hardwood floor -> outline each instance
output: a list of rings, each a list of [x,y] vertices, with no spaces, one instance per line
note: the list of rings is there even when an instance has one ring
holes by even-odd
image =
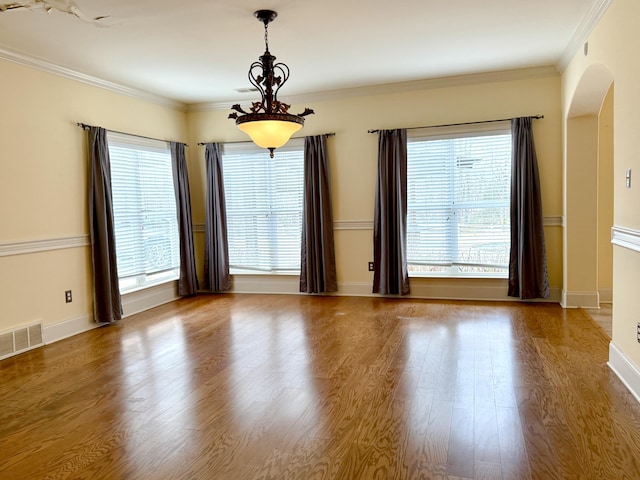
[[[257,295],[211,295],[182,300],[129,318],[114,326],[101,328],[0,362],[0,479],[12,479],[438,479],[640,479],[640,406],[607,366],[608,337],[579,310],[565,310],[550,304],[439,302],[403,299]]]
[[[584,308],[584,310],[594,322],[598,324],[605,332],[610,339],[612,336],[612,303],[602,303],[600,308]]]

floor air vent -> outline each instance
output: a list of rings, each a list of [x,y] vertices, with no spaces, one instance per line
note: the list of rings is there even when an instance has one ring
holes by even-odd
[[[30,326],[18,328],[14,330],[0,334],[0,360],[35,348],[44,344],[42,332],[42,324],[35,324]]]

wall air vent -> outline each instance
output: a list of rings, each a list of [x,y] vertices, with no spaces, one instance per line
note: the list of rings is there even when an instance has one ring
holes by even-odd
[[[44,345],[43,338],[43,329],[42,324],[35,324],[25,327],[17,328],[11,331],[0,334],[0,360],[22,353],[40,346]]]

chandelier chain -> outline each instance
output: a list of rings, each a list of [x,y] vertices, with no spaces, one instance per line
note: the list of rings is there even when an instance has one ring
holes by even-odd
[[[268,23],[265,22],[264,26],[265,30],[264,38],[265,42],[265,47],[267,52],[269,52],[268,33]]]

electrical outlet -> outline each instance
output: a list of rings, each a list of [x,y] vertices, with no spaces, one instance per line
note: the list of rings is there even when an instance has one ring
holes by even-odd
[[[626,182],[626,188],[631,188],[631,169],[627,169],[626,172],[625,176]]]
[[[368,271],[374,271],[374,262],[368,262]]]
[[[640,322],[638,322],[637,327],[637,340],[639,344],[640,342]]]
[[[65,290],[65,299],[66,303],[71,303],[72,301],[72,292],[71,290],[67,290],[66,292]]]

